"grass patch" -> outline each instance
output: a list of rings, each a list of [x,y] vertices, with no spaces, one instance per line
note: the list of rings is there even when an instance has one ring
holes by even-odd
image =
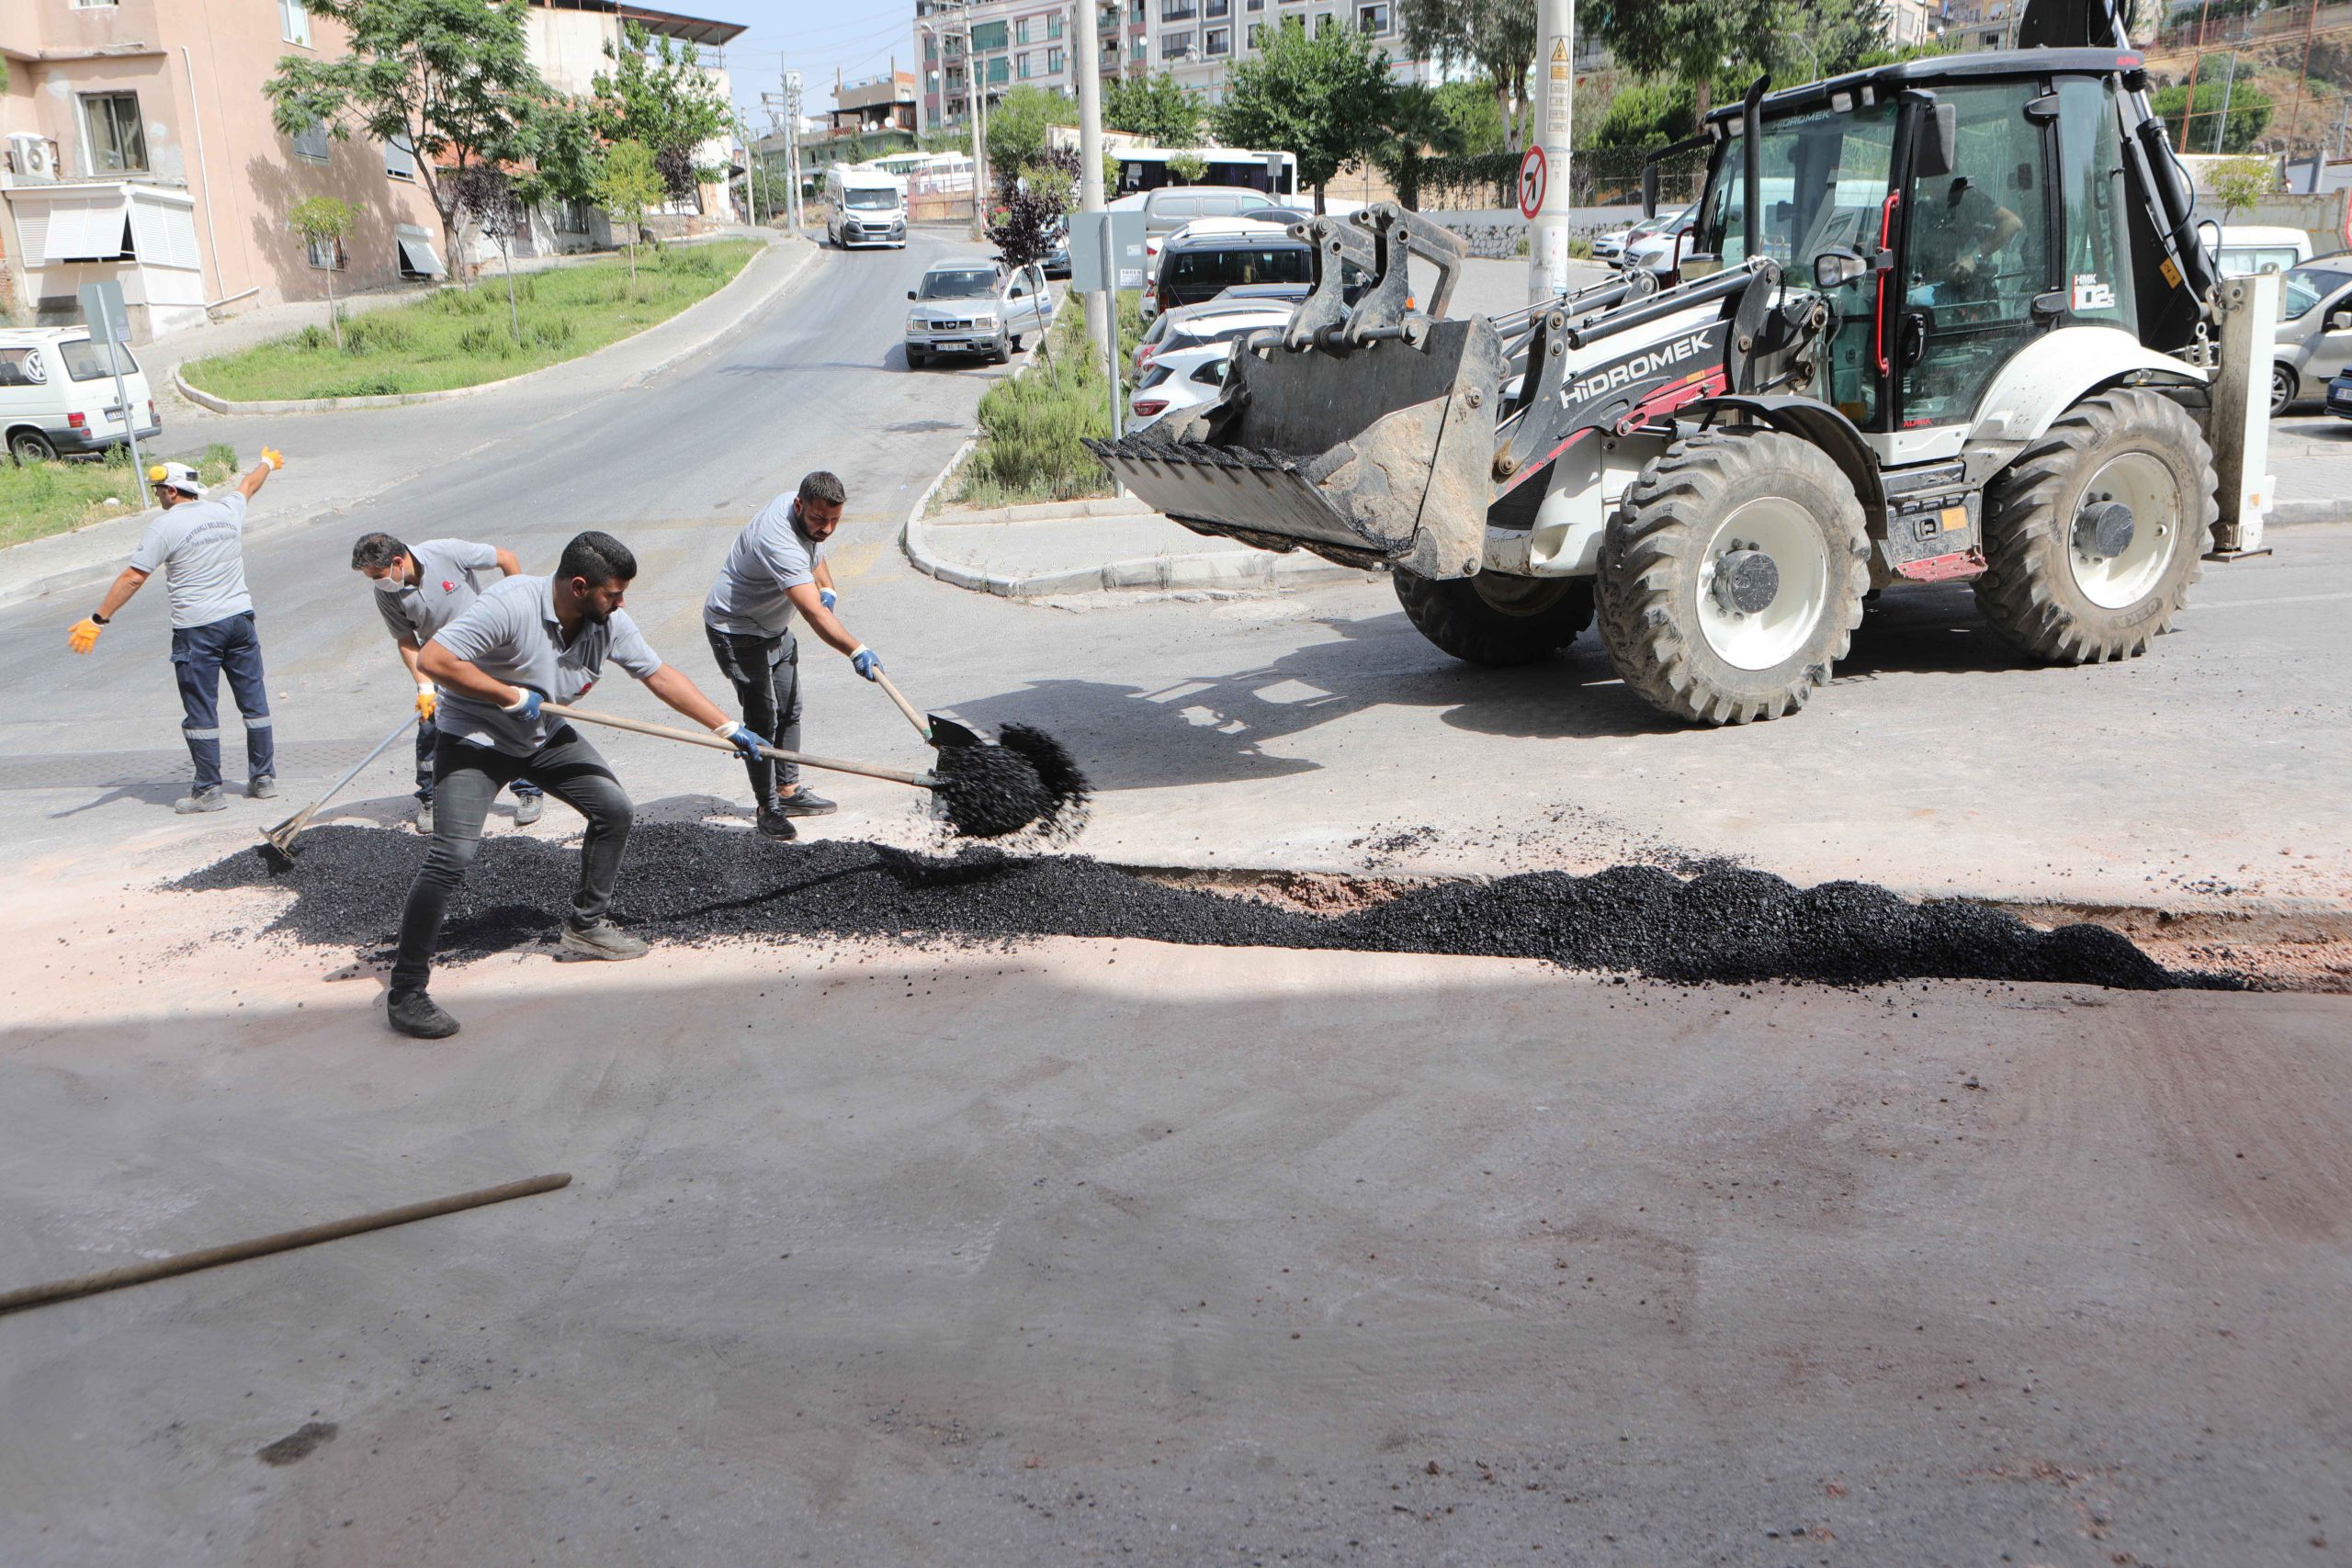
[[[980,400],[978,414],[983,434],[957,478],[941,489],[963,506],[982,508],[1113,495],[1116,490],[1107,471],[1080,445],[1082,438],[1106,438],[1110,435],[1109,390],[1103,367],[1088,341],[1081,307],[1066,301],[1041,352],[1021,374],[1000,382]],[[1142,332],[1136,293],[1120,295],[1121,397],[1128,390],[1124,377]]]
[[[0,546],[9,546],[73,530],[127,513],[146,510],[151,504],[143,477],[132,473],[127,448],[116,447],[103,459],[64,459],[17,466],[0,457]],[[173,453],[170,459],[192,462],[208,486],[222,482],[236,473],[237,457],[233,447],[215,443],[197,457]],[[151,448],[141,454],[152,462],[165,458]]]
[[[421,301],[346,319],[340,351],[323,321],[237,354],[197,360],[183,369],[187,382],[215,396],[240,401],[369,396],[443,390],[510,378],[584,355],[664,321],[730,281],[762,245],[738,241],[641,251],[634,285],[623,257],[516,276],[515,301],[522,329],[519,342],[510,323],[504,277],[493,265],[471,288],[446,288]]]

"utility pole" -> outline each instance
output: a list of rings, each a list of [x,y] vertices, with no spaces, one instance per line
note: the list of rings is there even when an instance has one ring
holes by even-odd
[[[1080,207],[1083,214],[1101,214],[1104,209],[1099,47],[1091,12],[1096,0],[1072,0],[1069,31],[1072,64],[1077,68],[1080,117]],[[1103,355],[1109,388],[1111,431],[1115,438],[1121,429],[1122,380],[1118,359],[1116,256],[1112,256],[1108,289],[1084,297],[1090,340]]]
[[[797,235],[805,226],[801,178],[799,129],[801,112],[803,76],[799,71],[786,69],[782,71],[782,85],[786,105],[786,137],[792,230]]]
[[[957,8],[962,17],[966,61],[972,88],[973,155],[975,177],[974,208],[975,233],[984,237],[986,232],[989,184],[988,155],[986,142],[986,75],[976,55],[967,4]]]
[[[1571,169],[1575,0],[1537,0],[1538,40],[1538,124],[1531,144],[1540,149],[1545,175],[1541,201],[1530,224],[1530,302],[1544,302],[1568,292],[1568,229],[1572,197]]]
[[[2230,56],[2229,72],[2225,81],[2224,94],[2213,145],[2213,152],[2218,154],[2223,152],[2227,125],[2227,117],[2230,112],[2234,84],[2236,52],[2233,49]],[[2193,110],[2193,98],[2188,107]]]

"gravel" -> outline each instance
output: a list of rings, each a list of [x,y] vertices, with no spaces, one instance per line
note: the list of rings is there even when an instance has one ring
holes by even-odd
[[[941,781],[940,806],[951,831],[970,839],[998,839],[1033,829],[1040,842],[1066,842],[1082,828],[1091,788],[1069,752],[1048,735],[1027,726],[1006,726],[997,745],[941,746],[933,770]]]
[[[1430,886],[1338,916],[1322,916],[1157,881],[1080,855],[1015,855],[992,846],[966,846],[952,855],[928,855],[854,840],[766,843],[739,830],[693,823],[639,824],[628,841],[619,891],[619,918],[648,940],[687,942],[850,935],[995,944],[1044,935],[1135,938],[1182,944],[1520,956],[1576,969],[1629,972],[1680,983],[1801,980],[1855,985],[1917,977],[2064,982],[2143,990],[2222,983],[2165,970],[2119,933],[2086,923],[2041,932],[1996,909],[1955,900],[1913,905],[1879,886],[1840,881],[1804,889],[1763,872],[1724,867],[1686,879],[1657,866],[1623,865],[1582,877],[1550,872]],[[406,831],[331,825],[307,833],[294,870],[273,877],[257,854],[241,852],[173,885],[187,891],[289,887],[298,897],[272,927],[311,943],[368,946],[389,937],[427,842]],[[523,836],[488,839],[443,928],[443,961],[484,955],[549,937],[577,880],[577,849]]]

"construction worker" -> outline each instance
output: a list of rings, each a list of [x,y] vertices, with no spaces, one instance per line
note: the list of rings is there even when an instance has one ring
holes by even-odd
[[[92,614],[70,628],[69,649],[86,656],[113,618],[159,567],[165,571],[172,620],[172,659],[184,707],[183,732],[195,766],[192,790],[173,806],[181,815],[217,811],[227,806],[221,773],[218,704],[220,676],[225,672],[245,728],[248,795],[261,800],[275,797],[274,739],[254,608],[244,577],[241,538],[249,502],[283,462],[282,454],[265,446],[261,462],[232,489],[209,500],[196,470],[180,461],[155,465],[148,473],[161,513],[148,526],[127,565]]]
[[[422,834],[433,833],[434,767],[437,739],[435,686],[419,672],[416,655],[425,642],[469,608],[482,591],[478,575],[494,566],[503,578],[520,573],[518,558],[508,549],[458,539],[426,540],[412,548],[385,532],[364,535],[354,547],[351,565],[374,584],[377,607],[393,638],[401,661],[416,683],[415,705],[420,718],[415,737],[417,828]],[[514,784],[515,826],[527,826],[538,820],[544,809],[544,793],[536,785],[519,777]]]
[[[791,629],[796,612],[824,642],[849,658],[859,674],[871,682],[882,669],[881,660],[846,629],[833,613],[839,597],[822,547],[838,527],[845,502],[845,489],[835,474],[819,469],[805,476],[796,492],[779,495],[760,511],[739,534],[705,603],[704,624],[718,666],[736,689],[746,728],[781,750],[799,750],[802,705],[797,675],[797,642]],[[831,813],[837,806],[799,784],[797,765],[751,753],[746,760],[761,835],[782,840],[797,837],[794,818]]]
[[[683,673],[660,660],[621,605],[638,570],[632,552],[609,535],[591,531],[570,541],[552,577],[510,575],[484,591],[469,609],[426,641],[417,655],[420,674],[437,687],[435,829],[431,848],[406,899],[388,999],[388,1021],[399,1032],[425,1040],[453,1036],[459,1025],[426,994],[431,957],[448,899],[475,857],[487,807],[503,786],[525,778],[579,811],[587,819],[579,884],[560,941],[562,950],[589,959],[625,960],[642,956],[647,945],[615,924],[608,912],[634,807],[603,758],[567,721],[540,712],[543,702],[571,703],[594,688],[609,657],[672,707],[752,755],[760,739],[722,713]]]

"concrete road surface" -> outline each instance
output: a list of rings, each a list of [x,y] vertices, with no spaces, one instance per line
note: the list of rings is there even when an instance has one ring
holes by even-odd
[[[1266,599],[1009,604],[917,578],[896,553],[895,525],[964,436],[992,370],[907,373],[896,350],[907,282],[944,247],[925,236],[905,254],[832,255],[718,350],[639,385],[585,367],[525,395],[371,414],[234,423],[240,442],[284,446],[299,474],[368,474],[374,500],[333,514],[290,482],[249,554],[283,745],[285,799],[188,821],[159,584],[81,661],[61,646],[86,596],[0,610],[0,1289],[556,1168],[577,1178],[563,1193],[0,1321],[0,1563],[1400,1562],[2302,1564],[2340,1559],[2352,1531],[2346,1440],[2351,1032],[2343,998],[1958,986],[1680,991],[1513,963],[1046,942],[1008,949],[667,947],[628,967],[503,954],[435,978],[467,1032],[428,1048],[387,1034],[373,966],[265,937],[270,897],[166,894],[160,883],[245,845],[405,716],[411,693],[346,557],[364,529],[493,539],[540,570],[581,527],[618,532],[645,563],[629,605],[681,669],[716,685],[697,622],[708,574],[745,513],[816,465],[849,479],[841,609],[919,702],[1060,734],[1104,786],[1084,850],[1152,863],[1424,871],[1728,855],[1802,879],[1860,874],[1908,889],[2340,920],[2352,859],[2344,689],[2352,528],[2281,533],[2276,558],[2212,570],[2195,609],[2149,659],[2102,671],[2021,668],[1954,591],[1889,594],[1835,683],[1798,719],[1725,733],[1668,727],[1623,692],[1595,650],[1505,674],[1467,671],[1421,643],[1379,584]],[[722,756],[617,736],[605,750],[649,814],[745,820],[741,773]],[[815,647],[805,651],[812,748],[908,764],[922,752],[882,697]],[[820,833],[928,841],[907,792],[849,778]],[[333,818],[397,823],[409,809],[401,761],[373,769]],[[594,701],[641,718],[665,716],[617,676]]]

